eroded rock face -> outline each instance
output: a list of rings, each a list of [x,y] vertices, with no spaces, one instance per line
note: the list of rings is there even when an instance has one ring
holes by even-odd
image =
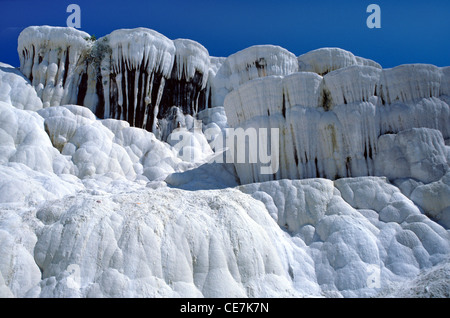
[[[39,98],[30,81],[18,70],[9,65],[0,62],[0,101],[13,105],[17,108],[27,110],[37,110],[43,107],[41,99]]]
[[[30,27],[23,31],[19,39],[19,51],[21,58],[21,70],[30,79],[45,107],[67,104],[76,104],[88,107],[99,118],[109,118],[127,121],[131,126],[142,128],[154,133],[158,139],[165,141],[174,129],[186,127],[203,110],[213,106],[224,106],[229,125],[234,128],[277,129],[281,130],[279,169],[270,175],[261,175],[252,163],[236,166],[242,183],[288,178],[324,177],[331,179],[354,176],[378,175],[374,160],[377,154],[379,136],[413,128],[429,128],[439,130],[445,139],[450,137],[448,96],[450,92],[449,69],[422,64],[406,65],[384,70],[375,62],[355,56],[350,52],[336,48],[325,48],[312,51],[298,57],[281,47],[268,45],[253,46],[224,58],[210,57],[206,48],[194,41],[183,39],[171,40],[155,31],[143,28],[116,31],[94,42],[83,32],[68,28]]]
[[[356,56],[351,52],[338,48],[320,48],[298,56],[299,70],[303,72],[313,72],[323,76],[330,72],[343,68],[356,65],[365,66],[370,66],[381,69],[381,65],[371,60]]]
[[[298,71],[298,62],[294,54],[279,46],[267,45],[256,45],[240,51],[231,55],[224,60],[211,80],[212,94],[212,106],[220,106],[224,105],[224,101],[227,94],[232,91],[237,89],[242,85],[252,80],[267,76],[278,75],[282,76],[291,74]]]
[[[235,189],[193,192],[167,188],[160,188],[155,190],[147,189],[125,194],[80,197],[73,197],[50,206],[44,206],[36,215],[45,225],[39,236],[34,255],[43,275],[41,284],[29,292],[35,295],[47,297],[236,297],[290,297],[302,294],[294,289],[287,270],[288,264],[286,253],[292,254],[295,246],[284,240],[282,232],[264,211],[264,205]],[[304,253],[302,262],[307,290],[318,293],[319,289],[314,280],[310,258]]]
[[[413,128],[415,129],[401,131],[397,134],[392,134],[382,135],[378,141],[378,153],[375,159],[375,173],[381,176],[385,176],[392,180],[406,178],[412,178],[420,182],[429,183],[437,181],[443,177],[449,169],[449,164],[447,161],[447,151],[441,131],[424,128]]]
[[[309,72],[300,72],[285,76],[271,76],[255,79],[240,86],[226,96],[224,105],[229,124],[234,128],[257,129],[277,128],[280,132],[280,168],[274,174],[264,175],[259,172],[258,164],[237,164],[238,173],[243,183],[286,178],[307,178],[322,177],[330,179],[348,177],[378,175],[375,163],[380,147],[386,150],[389,137],[379,137],[386,134],[395,134],[405,130],[416,128],[427,128],[438,130],[441,135],[433,143],[434,137],[422,137],[416,134],[418,143],[424,138],[437,147],[441,164],[440,177],[448,168],[444,146],[444,140],[450,137],[450,110],[447,93],[448,88],[447,69],[428,65],[412,65],[384,70],[370,66],[353,65],[335,70],[323,76]],[[426,166],[415,165],[420,169]],[[417,171],[417,177],[421,172]]]
[[[155,133],[158,131],[158,119],[164,118],[173,106],[179,107],[184,114],[194,115],[209,106],[209,91],[207,87],[210,59],[208,51],[197,42],[185,39],[171,40],[155,31],[143,28],[128,30],[117,30],[95,42],[86,33],[69,28],[29,27],[20,34],[18,51],[21,57],[21,71],[30,79],[45,107],[69,104],[75,104],[88,107],[100,118],[112,118],[126,121],[132,126],[142,128]]]
[[[337,292],[347,297],[373,294],[375,285],[387,289],[402,277],[409,276],[414,277],[423,269],[446,260],[450,246],[448,232],[422,214],[416,206],[395,187],[384,178],[368,177],[341,179],[334,181],[321,179],[272,181],[241,186],[241,190],[264,203],[268,211],[277,223],[289,233],[293,240],[299,239],[313,259],[318,283],[324,293]],[[432,236],[435,244],[427,244]]]
[[[436,265],[441,266],[450,252],[449,235],[446,230],[422,214],[416,206],[384,178],[362,177],[333,181],[322,179],[273,181],[225,189],[201,191],[189,191],[160,186],[154,188],[133,186],[125,193],[81,193],[43,204],[21,220],[12,210],[2,224],[21,223],[32,233],[35,227],[39,229],[36,235],[29,236],[29,245],[34,247],[34,252],[29,248],[20,252],[23,266],[39,267],[43,277],[39,279],[32,275],[25,279],[20,293],[32,297],[278,297],[323,296],[364,297],[373,296],[398,284],[406,282]],[[11,238],[17,237],[20,233],[9,230]],[[36,263],[30,262],[30,253]],[[12,291],[17,295],[17,287]]]
[[[83,102],[82,97],[86,89],[87,81],[87,61],[88,53],[92,47],[92,42],[87,40],[90,34],[71,28],[41,26],[39,27],[29,27],[24,30],[19,37],[18,42],[18,50],[20,61],[20,70],[31,82],[42,102],[44,107],[54,106],[68,104],[77,104],[77,100]]]

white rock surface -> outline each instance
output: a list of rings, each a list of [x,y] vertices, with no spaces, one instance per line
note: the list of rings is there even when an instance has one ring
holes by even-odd
[[[410,197],[414,202],[426,212],[429,216],[448,229],[450,228],[450,172],[447,172],[440,180],[427,184],[418,185],[412,192]]]
[[[1,255],[0,262],[0,297],[25,297],[27,292],[41,281],[41,273],[33,257],[33,250],[37,240],[36,232],[42,227],[34,218],[32,211],[24,208],[15,209],[3,208],[0,203],[0,251]]]
[[[380,135],[393,134],[414,128],[428,128],[439,130],[444,139],[448,139],[450,132],[450,109],[446,95],[441,95],[447,84],[440,80],[444,75],[444,69],[428,65],[406,65],[393,69],[383,70],[370,66],[351,65],[331,72],[322,77],[314,73],[306,72],[295,73],[288,76],[272,76],[255,79],[244,84],[226,96],[224,106],[230,126],[234,128],[270,129],[277,128],[280,132],[280,166],[278,171],[272,175],[264,175],[260,173],[259,164],[248,163],[237,166],[238,174],[243,183],[258,182],[286,178],[307,178],[322,177],[333,179],[340,177],[379,175],[375,170],[374,161],[378,154],[379,146],[388,151],[390,141]],[[429,182],[441,177],[446,169],[446,153],[442,140],[436,136],[427,141],[423,140],[421,150],[410,147],[410,160],[418,160],[414,170],[420,165],[427,164],[413,152],[426,152],[435,146],[425,144],[433,138],[439,153],[439,162],[433,162],[431,167],[413,172],[418,174],[424,173],[419,179]],[[428,175],[426,169],[434,169],[442,171],[435,176]],[[384,160],[382,169],[389,169]],[[394,94],[402,97],[393,99]],[[401,168],[409,170],[409,165]]]
[[[0,62],[0,101],[10,104],[20,109],[29,110],[37,110],[42,108],[42,102],[37,95],[29,80],[18,70],[9,65]]]
[[[336,293],[346,297],[362,297],[373,296],[382,289],[406,278],[416,276],[421,269],[428,268],[444,260],[450,249],[448,232],[422,214],[416,206],[395,187],[382,178],[364,177],[333,181],[322,179],[296,180],[283,180],[240,186],[241,190],[264,202],[268,211],[281,227],[286,229],[294,242],[300,242],[314,261],[317,281],[325,295]]]
[[[329,105],[328,107],[339,105],[370,101],[372,97],[376,95],[381,75],[383,72],[381,69],[370,66],[348,66],[350,67],[341,68],[324,76],[324,90],[329,94],[328,98],[330,98]]]
[[[226,97],[224,103],[228,122],[231,127],[235,127],[242,123],[255,117],[282,114],[287,117],[287,113],[293,106],[299,106],[316,108],[320,106],[322,77],[314,73],[305,72],[294,73],[285,77],[279,76],[270,76],[258,78],[241,85],[238,89],[231,91]]]
[[[298,56],[299,70],[303,72],[314,72],[320,75],[324,75],[332,71],[333,71],[350,66],[357,65],[370,66],[382,69],[380,65],[374,61],[360,57],[355,56],[353,53],[339,48],[321,48]]]
[[[322,179],[298,180],[284,180],[241,186],[237,189],[188,191],[169,188],[162,184],[148,187],[126,184],[116,193],[84,191],[26,209],[3,204],[1,229],[6,232],[1,247],[9,247],[7,241],[16,240],[16,247],[4,254],[17,260],[0,269],[6,284],[1,288],[4,296],[51,297],[295,297],[303,296],[352,297],[375,296],[398,285],[410,282],[423,270],[430,270],[445,259],[450,250],[448,232],[422,214],[416,206],[383,178],[369,177],[333,181]],[[19,285],[5,273],[15,271],[19,264],[23,274],[14,278],[23,280]],[[250,193],[253,198],[240,192]]]
[[[264,212],[264,205],[235,190],[189,192],[166,188],[161,188],[154,190],[144,190],[126,194],[89,197],[78,196],[43,206],[36,215],[45,225],[38,238],[35,250],[35,258],[43,273],[43,281],[29,293],[35,296],[54,297],[84,296],[95,297],[265,297],[287,297],[300,295],[293,287],[287,271],[288,263],[287,254],[292,253],[295,247],[284,239],[284,234]],[[310,258],[304,253],[303,272],[312,271]],[[319,292],[315,282],[310,280],[310,291]]]
[[[231,55],[222,63],[215,76],[212,82],[212,106],[222,106],[226,95],[231,91],[237,89],[240,85],[257,78],[273,75],[288,75],[298,71],[298,62],[294,54],[279,46],[267,45],[256,45],[240,51]]]
[[[177,155],[178,150],[160,141],[151,133],[144,130],[129,126],[127,122],[109,119],[101,121],[95,119],[94,115],[87,108],[74,105],[52,107],[38,112],[45,120],[45,125],[54,146],[60,150],[63,155],[68,156],[76,167],[75,175],[82,179],[88,177],[107,177],[113,179],[144,180],[151,181],[163,179],[169,174],[178,171],[182,171],[196,164],[195,158],[200,163],[208,153],[205,148],[209,146],[201,133],[198,138],[204,142],[193,146],[197,152],[203,150],[200,157],[190,157],[185,162]]]
[[[440,263],[432,268],[421,271],[417,277],[410,281],[403,283],[397,284],[388,288],[378,295],[378,297],[387,298],[450,298],[450,266],[448,258],[447,260]]]
[[[396,102],[405,103],[417,101],[424,98],[438,97],[447,93],[448,91],[448,83],[443,82],[441,86],[441,79],[443,76],[443,70],[433,65],[421,64],[410,64],[408,65],[401,65],[394,68],[383,70],[383,74],[380,83],[380,95],[384,97],[387,103],[391,104]]]
[[[378,143],[378,152],[375,161],[375,175],[385,176],[392,180],[404,178],[413,178],[424,183],[429,183],[439,180],[449,170],[450,164],[447,160],[447,151],[441,131],[424,128],[413,128],[415,129],[401,131],[397,134],[388,134],[380,136]]]
[[[71,173],[73,168],[70,162],[55,149],[44,129],[44,120],[35,112],[24,111],[16,108],[3,102],[0,102],[0,163],[3,164],[15,162],[23,164],[36,171],[53,173]]]
[[[25,29],[21,32],[18,41],[18,49],[20,60],[20,70],[30,80],[38,95],[41,99],[44,107],[54,106],[64,104],[73,104],[77,103],[77,96],[82,74],[86,69],[85,59],[92,45],[92,41],[86,40],[91,36],[85,32],[73,28],[42,26],[33,26]]]

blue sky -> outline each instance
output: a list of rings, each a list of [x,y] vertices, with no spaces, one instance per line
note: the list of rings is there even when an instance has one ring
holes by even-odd
[[[252,45],[261,44],[270,44],[279,45],[298,55],[320,47],[340,47],[360,56],[375,60],[386,68],[408,63],[428,63],[440,66],[450,66],[450,1],[434,0],[423,1],[351,0],[310,0],[306,1],[296,0],[239,0],[216,1],[212,0],[162,0],[158,1],[118,0],[101,1],[67,0],[0,0],[0,41],[1,45],[0,62],[19,66],[17,51],[17,37],[24,28],[31,25],[43,25],[66,26],[66,20],[69,15],[66,11],[67,6],[73,2],[81,7],[81,30],[94,34],[98,38],[120,28],[148,27],[155,30],[172,39],[185,38],[196,40],[206,47],[212,56],[227,56]],[[366,11],[367,6],[372,3],[378,4],[381,8],[381,29],[368,29],[365,21],[369,15]]]

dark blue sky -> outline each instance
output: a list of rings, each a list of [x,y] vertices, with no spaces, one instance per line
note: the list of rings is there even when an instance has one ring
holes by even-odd
[[[224,1],[204,0],[161,0],[157,1],[119,0],[101,1],[87,0],[0,0],[0,10],[2,18],[0,22],[0,61],[19,67],[17,52],[17,37],[24,28],[31,25],[43,25],[66,26],[66,20],[69,15],[66,11],[67,6],[73,2],[81,7],[81,30],[94,34],[98,38],[120,28],[148,27],[155,30],[172,39],[179,38],[190,38],[203,44],[213,56],[227,56],[252,45],[261,44],[270,44],[279,45],[298,55],[320,47],[340,47],[360,56],[375,60],[385,68],[408,63],[427,63],[443,66],[450,66],[450,1],[436,0],[421,1],[391,0],[310,0],[306,1],[296,0],[228,0]],[[378,4],[381,8],[382,29],[368,29],[365,21],[369,15],[366,11],[367,6],[372,3]]]

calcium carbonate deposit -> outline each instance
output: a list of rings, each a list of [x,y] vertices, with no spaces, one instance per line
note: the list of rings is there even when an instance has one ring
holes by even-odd
[[[338,48],[321,48],[298,56],[278,46],[257,45],[224,57],[212,57],[202,44],[186,39],[170,39],[159,33],[145,28],[117,30],[97,40],[73,28],[40,26],[25,28],[18,40],[19,68],[0,63],[0,297],[450,297],[450,67],[416,64],[384,69],[377,63]],[[271,146],[249,142],[224,143],[227,133],[240,129],[250,138],[253,131],[277,131],[278,143]],[[276,167],[273,173],[264,173],[265,161],[230,161],[235,152],[252,149],[271,154]]]

